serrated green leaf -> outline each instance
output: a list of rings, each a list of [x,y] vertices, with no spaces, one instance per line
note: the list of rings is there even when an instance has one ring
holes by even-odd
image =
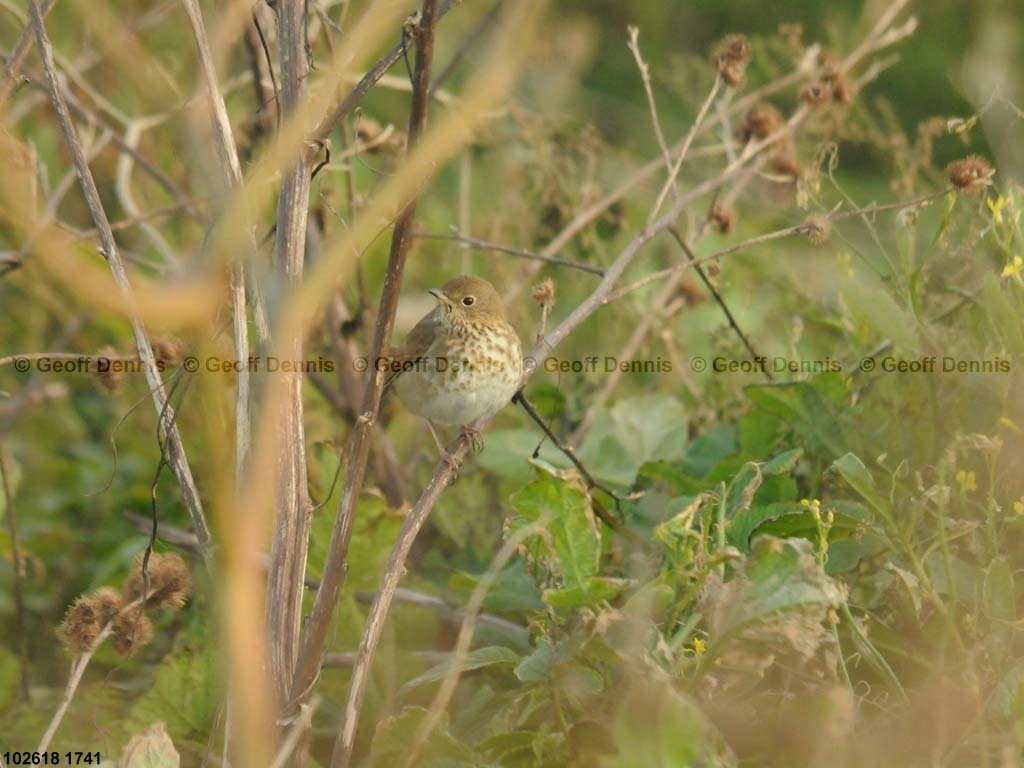
[[[601,552],[601,537],[592,514],[589,498],[582,491],[551,475],[544,474],[512,496],[512,505],[523,518],[534,523],[542,521],[549,535],[559,572],[567,588],[586,588],[591,577],[596,576]]]

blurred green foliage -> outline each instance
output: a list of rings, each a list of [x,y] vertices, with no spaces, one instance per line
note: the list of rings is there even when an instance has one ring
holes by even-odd
[[[949,132],[946,119],[971,117],[982,105],[965,60],[978,55],[993,23],[1022,36],[1013,3],[941,1],[918,7],[919,29],[848,110],[826,110],[799,136],[800,185],[755,178],[736,203],[737,231],[707,234],[699,255],[801,220],[809,213],[910,197],[943,188],[945,161],[974,151],[1005,159],[992,190],[943,197],[920,209],[845,219],[822,246],[791,238],[741,251],[718,262],[711,278],[758,350],[771,361],[831,361],[820,370],[716,372],[712,361],[748,359],[718,307],[696,282],[670,312],[654,303],[660,284],[636,292],[599,311],[553,353],[562,360],[602,359],[595,372],[537,373],[528,394],[565,439],[589,422],[577,451],[596,479],[618,495],[587,487],[529,421],[510,407],[441,501],[415,547],[402,585],[461,606],[484,579],[505,537],[532,530],[490,588],[469,656],[452,662],[458,614],[401,601],[392,612],[372,677],[356,746],[365,766],[399,765],[443,678],[457,669],[463,678],[420,755],[423,766],[993,766],[1024,749],[1024,651],[1019,636],[1024,508],[1021,443],[1024,292],[1020,273],[1022,192],[1013,175],[1013,147],[983,118],[964,133]],[[670,141],[683,136],[713,79],[707,54],[726,33],[746,33],[754,42],[751,89],[793,69],[794,53],[778,25],[799,22],[803,39],[842,53],[857,42],[886,4],[568,0],[553,5],[536,56],[509,105],[467,152],[472,232],[517,247],[542,247],[578,211],[657,153],[640,79],[626,44],[626,24],[637,25]],[[21,541],[30,701],[20,700],[20,638],[7,631],[0,646],[0,746],[30,750],[58,704],[70,661],[52,631],[78,593],[122,581],[148,537],[125,513],[147,517],[158,446],[144,383],[132,376],[112,393],[92,376],[23,375],[0,367],[0,427]],[[132,736],[161,721],[187,766],[218,760],[224,717],[216,586],[200,579],[186,611],[159,619],[154,643],[129,660],[101,649],[54,743],[57,749],[95,748],[116,757]],[[130,348],[126,323],[86,305],[31,261],[0,279],[6,326],[0,356],[63,347],[90,353],[107,344]],[[347,586],[330,631],[329,653],[352,652],[403,512],[387,507],[373,477],[359,502]],[[322,570],[340,489],[333,483],[349,425],[309,386],[306,393],[311,495],[317,500],[307,571],[316,579]],[[513,287],[525,261],[419,240],[408,270],[399,333],[431,305],[422,291],[465,269]],[[177,107],[169,122],[143,136],[141,151],[200,199],[211,191],[208,151]],[[644,225],[659,184],[638,187],[559,255],[605,266]],[[176,3],[138,33],[185,95],[197,77],[191,39]],[[210,495],[208,427],[228,429],[230,403],[195,386],[179,414],[200,490]],[[68,167],[50,112],[26,86],[12,131],[35,145],[42,174],[53,187]],[[350,672],[340,656],[321,677],[312,748],[314,765],[329,757]],[[421,487],[435,459],[433,443],[415,419],[387,410],[387,424],[413,488]],[[625,373],[610,400],[594,405],[606,378],[602,360],[623,350],[636,324],[653,311],[657,325],[632,356],[671,362],[669,370]],[[419,227],[444,233],[457,222],[465,165],[451,163],[423,198]],[[314,181],[313,212],[328,235],[350,215],[345,173],[332,167]],[[59,3],[48,24],[59,49],[72,61],[92,49],[73,8]],[[967,373],[887,372],[885,360],[922,360],[1008,361],[1008,369]],[[351,310],[377,296],[388,243],[382,236],[362,259],[365,298],[351,282],[339,291]],[[203,227],[177,215],[158,225],[192,268],[202,267]],[[556,283],[555,322],[597,285],[595,275],[544,267]],[[86,75],[129,113],[149,102],[102,59]],[[368,196],[399,160],[383,152],[360,154],[350,165],[356,193]],[[403,126],[408,94],[378,87],[356,117]],[[14,626],[12,541],[0,530],[0,623]],[[167,472],[157,485],[160,522],[187,529],[189,519]],[[465,3],[444,20],[438,55],[451,54],[481,4]],[[114,187],[115,153],[106,148],[92,164],[113,217],[127,216]],[[119,234],[138,270],[155,275],[159,253],[137,228]],[[250,90],[236,86],[228,101],[247,156],[255,111]],[[648,245],[627,280],[679,261],[670,240]],[[535,338],[539,311],[522,293],[510,313],[524,341]],[[684,186],[721,169],[720,155],[687,163]],[[64,389],[43,403],[20,405],[18,393],[44,382]],[[137,196],[146,210],[170,204],[167,194],[139,178]],[[81,198],[69,193],[60,218],[89,227]],[[330,332],[315,332],[310,352],[332,356]],[[487,50],[483,44],[450,82],[454,91]],[[615,515],[629,536],[599,523],[595,504]],[[8,13],[0,26],[5,50],[19,31]],[[786,113],[799,103],[795,86],[776,99]],[[125,2],[125,18],[143,19],[148,6]],[[365,319],[352,330],[365,348],[371,331]],[[246,69],[240,50],[227,63],[233,73]],[[708,145],[732,138],[716,131],[700,140]]]

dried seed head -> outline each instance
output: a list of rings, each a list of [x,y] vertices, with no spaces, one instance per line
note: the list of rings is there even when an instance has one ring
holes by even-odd
[[[733,210],[721,204],[716,202],[712,207],[710,212],[709,219],[711,225],[714,230],[720,234],[727,235],[733,232],[735,225],[735,214]]]
[[[688,279],[680,281],[678,285],[678,292],[688,306],[696,306],[706,301],[707,297],[695,281]]]
[[[821,214],[810,214],[803,224],[804,232],[809,241],[816,245],[821,245],[827,241],[831,233],[831,222],[827,217]]]
[[[797,179],[801,177],[803,170],[798,158],[795,145],[791,138],[787,137],[778,143],[769,158],[769,167],[776,173]]]
[[[832,83],[832,99],[834,103],[845,105],[851,103],[853,99],[853,90],[840,74]]]
[[[115,619],[111,628],[113,646],[118,653],[128,656],[133,654],[141,647],[149,643],[153,636],[153,626],[151,621],[144,611],[142,606],[137,606],[128,610],[122,611]]]
[[[356,137],[362,144],[367,145],[375,143],[383,132],[383,128],[379,121],[364,114],[359,117],[356,128]]]
[[[742,86],[745,80],[745,72],[751,58],[751,47],[746,37],[742,35],[729,35],[720,42],[713,57],[713,61],[720,75],[727,85],[734,88]]]
[[[111,587],[103,587],[93,592],[92,597],[96,611],[97,617],[100,623],[101,627],[114,619],[120,612],[124,606],[123,598],[119,591]]]
[[[749,142],[751,138],[764,139],[778,131],[785,124],[781,112],[773,105],[767,102],[759,102],[751,107],[741,128],[741,137],[744,142]]]
[[[952,162],[946,168],[948,179],[955,189],[959,191],[976,191],[990,184],[995,171],[983,157],[972,155],[963,159]]]
[[[555,284],[551,278],[547,278],[534,286],[531,295],[534,301],[540,305],[549,308],[553,305],[555,296]]]
[[[103,627],[100,618],[101,607],[93,595],[82,595],[69,607],[61,623],[56,630],[56,634],[61,643],[70,651],[78,653],[88,650],[95,641]]]
[[[97,358],[94,362],[94,374],[101,385],[110,392],[116,391],[124,380],[125,374],[116,363],[114,358],[118,357],[118,352],[114,347],[107,345],[97,350]]]
[[[158,362],[162,362],[168,367],[176,367],[180,365],[184,356],[185,348],[184,344],[178,339],[170,337],[157,337],[153,339],[152,346],[155,357]]]
[[[184,560],[176,553],[162,553],[152,552],[148,563],[149,583],[149,594],[145,605],[152,607],[164,606],[173,609],[179,609],[184,605],[191,591],[192,583],[190,572]],[[139,599],[143,596],[144,580],[142,569],[143,553],[136,558],[132,573],[125,582],[121,591],[127,601]]]
[[[828,102],[831,97],[831,89],[828,83],[823,81],[818,81],[809,84],[801,90],[799,96],[802,101],[813,106],[819,106]]]

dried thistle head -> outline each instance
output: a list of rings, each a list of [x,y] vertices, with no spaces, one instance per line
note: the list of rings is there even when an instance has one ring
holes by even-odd
[[[976,155],[972,155],[965,158],[949,163],[946,168],[947,176],[953,187],[958,191],[964,191],[973,192],[981,189],[990,184],[995,171],[985,159]]]
[[[405,133],[395,129],[393,125],[384,126],[377,120],[364,114],[360,116],[356,129],[356,136],[364,151],[370,154],[387,153],[398,153],[405,149],[407,141]]]
[[[144,611],[143,606],[136,606],[118,614],[114,620],[111,629],[111,635],[114,648],[119,653],[126,656],[132,655],[141,647],[151,642],[153,635],[153,624]]]
[[[113,620],[120,613],[124,606],[123,597],[119,591],[111,587],[102,587],[94,592],[91,596],[94,604],[97,616],[102,626]]]
[[[733,232],[735,225],[735,214],[733,210],[717,202],[712,207],[709,216],[709,221],[713,229],[718,233],[723,235],[727,235]]]
[[[546,278],[541,282],[534,286],[532,290],[531,295],[534,301],[543,307],[550,309],[554,302],[555,296],[555,284],[551,278]]]
[[[802,89],[799,96],[802,101],[813,106],[819,106],[828,103],[831,98],[831,89],[829,84],[825,81],[819,80],[809,84]]]
[[[177,367],[181,363],[184,356],[185,347],[181,340],[171,337],[155,337],[152,342],[153,353],[158,362],[162,362],[169,367]]]
[[[114,358],[118,357],[119,352],[113,347],[108,345],[98,349],[94,366],[94,374],[101,385],[110,392],[116,391],[124,380],[125,374],[114,362]]]
[[[835,80],[831,82],[832,101],[837,104],[845,105],[851,103],[854,95],[852,87],[848,84],[843,76],[840,73]]]
[[[803,170],[798,158],[795,145],[791,138],[787,137],[780,141],[769,157],[769,167],[776,173],[798,179],[802,176]]]
[[[61,643],[70,651],[80,653],[88,650],[98,637],[105,623],[100,621],[101,608],[94,595],[81,595],[72,604],[66,612],[62,621],[56,630],[56,634]]]
[[[821,214],[810,214],[802,225],[804,233],[810,242],[816,245],[821,245],[827,241],[831,233],[832,229],[831,222],[828,217]]]
[[[180,609],[185,603],[192,588],[191,574],[184,560],[176,553],[162,553],[152,552],[148,563],[149,585],[149,594],[146,600],[146,605],[152,607],[164,606],[173,609]],[[131,574],[123,584],[122,593],[128,602],[142,598],[145,586],[142,565],[144,554],[136,557],[135,566]]]
[[[734,34],[726,37],[719,43],[713,56],[713,62],[723,80],[729,87],[736,88],[741,87],[745,81],[745,72],[751,58],[751,47],[746,37],[742,35]]]
[[[785,124],[781,113],[773,104],[766,102],[759,102],[750,107],[740,131],[741,139],[745,142],[749,142],[751,138],[764,139],[775,133]]]
[[[696,282],[691,279],[684,279],[678,283],[678,293],[688,306],[696,306],[705,302],[708,298]]]

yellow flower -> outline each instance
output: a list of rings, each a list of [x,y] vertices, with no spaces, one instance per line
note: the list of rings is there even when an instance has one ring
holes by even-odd
[[[977,490],[976,474],[972,471],[959,470],[955,476],[956,481],[960,487],[961,492],[964,493]]]
[[[706,645],[705,641],[700,638],[694,638],[693,643],[693,650],[696,655],[699,656],[703,655],[706,651]]]
[[[1002,210],[1009,205],[1011,201],[1000,195],[995,199],[989,196],[986,201],[988,207],[992,213],[992,218],[996,223],[1001,225],[1003,222]]]
[[[1014,276],[1024,271],[1024,258],[1018,255],[1013,257],[1012,264],[1007,264],[1002,271],[1001,276],[1006,277]]]
[[[1024,515],[1024,497],[1020,497],[1022,498],[1016,501],[1015,501],[1013,505],[1014,513],[1019,516]]]

